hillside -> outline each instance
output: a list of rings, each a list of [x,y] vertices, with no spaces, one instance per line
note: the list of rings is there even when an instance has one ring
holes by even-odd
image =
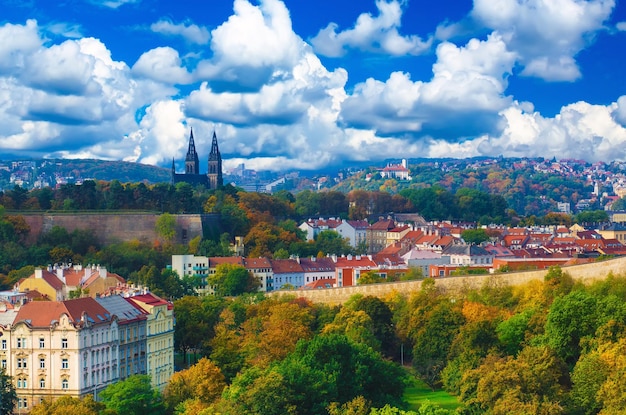
[[[39,160],[12,162],[6,161],[0,161],[0,178],[0,189],[14,186],[10,182],[11,177],[27,184],[38,180],[51,186],[65,182],[78,182],[89,179],[105,181],[117,180],[123,183],[132,182],[141,182],[152,183],[169,182],[171,173],[170,169],[132,162],[120,161],[109,161],[93,159],[77,159],[73,160],[63,159],[54,159],[50,160]]]

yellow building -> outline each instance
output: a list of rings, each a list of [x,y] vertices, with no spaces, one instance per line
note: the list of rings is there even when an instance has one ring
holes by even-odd
[[[148,313],[147,318],[147,332],[146,341],[148,354],[147,363],[147,374],[151,376],[153,386],[161,391],[163,391],[174,371],[174,323],[173,304],[162,299],[151,293],[130,297],[129,300]]]
[[[28,277],[23,279],[16,284],[18,291],[23,292],[32,291],[36,290],[52,301],[63,301],[70,298],[70,292],[81,289],[84,297],[86,293],[93,298],[113,288],[125,283],[125,280],[120,276],[116,274],[108,272],[105,267],[95,266],[90,266],[84,267],[80,265],[58,265],[54,266],[50,266],[46,269],[35,269],[34,273]]]

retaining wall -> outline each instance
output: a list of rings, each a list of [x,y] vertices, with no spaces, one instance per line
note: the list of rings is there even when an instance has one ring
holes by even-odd
[[[356,286],[324,289],[277,291],[269,293],[267,295],[293,295],[306,298],[313,302],[325,303],[333,305],[345,303],[353,294],[358,294],[382,297],[394,292],[407,293],[420,290],[422,281],[408,281],[403,282],[372,284]],[[435,280],[436,286],[450,293],[467,288],[479,288],[489,279],[494,279],[498,282],[511,285],[521,285],[533,280],[543,280],[548,271],[544,270],[516,272],[488,275],[479,275],[439,278]],[[614,259],[600,262],[565,267],[561,268],[575,279],[588,283],[594,280],[606,278],[611,271],[615,275],[626,275],[626,256]]]

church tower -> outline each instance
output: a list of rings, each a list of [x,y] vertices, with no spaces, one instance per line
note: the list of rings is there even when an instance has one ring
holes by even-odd
[[[185,160],[185,174],[195,174],[195,175],[199,174],[199,160],[198,155],[196,151],[195,146],[193,134],[193,128],[191,130],[188,149]]]
[[[219,151],[217,139],[215,131],[214,131],[212,140],[212,144],[210,153],[208,159],[208,173],[209,189],[216,189],[223,186],[222,169],[222,162],[221,155]]]

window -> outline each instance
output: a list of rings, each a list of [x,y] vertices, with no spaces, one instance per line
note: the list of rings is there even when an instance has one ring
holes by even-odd
[[[62,382],[62,389],[66,390],[69,389],[69,381],[67,379],[63,379]]]
[[[67,349],[68,347],[68,342],[67,338],[63,338],[61,341],[61,348],[63,349]]]
[[[2,359],[2,361],[0,363],[0,367],[4,369],[6,369],[7,365],[7,361],[6,359]]]
[[[17,381],[17,387],[18,389],[27,388],[27,382],[26,378],[19,377]]]
[[[43,388],[41,389],[45,388],[45,380],[46,379],[42,378],[39,380],[39,384],[40,388]]]
[[[39,361],[40,365],[39,366],[40,369],[45,369],[45,358],[40,358]]]
[[[39,338],[39,348],[45,348],[45,339],[43,338]]]
[[[26,369],[27,367],[27,359],[25,358],[18,358],[17,361],[17,367],[21,369]]]
[[[27,409],[28,407],[28,403],[27,398],[18,398],[18,408],[21,409]]]
[[[68,369],[69,367],[69,365],[68,358],[63,358],[62,361],[62,366],[61,364],[62,369]]]
[[[26,348],[26,339],[24,338],[17,338],[17,348]]]
[[[7,340],[5,339],[4,338],[1,342],[1,348],[2,350],[6,350],[7,348]]]

